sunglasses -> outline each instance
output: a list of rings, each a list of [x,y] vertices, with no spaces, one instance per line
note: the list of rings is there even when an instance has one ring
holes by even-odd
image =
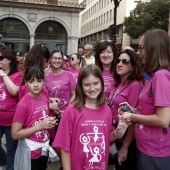
[[[16,56],[22,56],[20,54],[16,54]]]
[[[71,57],[70,60],[73,61],[76,59]]]
[[[116,64],[120,64],[118,63],[122,62],[122,64],[127,65],[130,63],[130,60],[126,59],[116,59]]]
[[[0,57],[0,61],[1,61],[6,57],[1,56]]]

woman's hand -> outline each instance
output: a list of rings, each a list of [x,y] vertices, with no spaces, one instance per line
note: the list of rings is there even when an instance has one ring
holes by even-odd
[[[123,112],[121,108],[118,109],[119,116],[118,114],[119,120],[123,120],[122,121],[127,123],[127,124],[131,122],[132,122],[132,116],[134,113],[127,112]]]
[[[125,148],[122,144],[122,146],[118,153],[118,162],[121,167],[122,163],[123,162],[127,159],[128,149],[126,146]]]

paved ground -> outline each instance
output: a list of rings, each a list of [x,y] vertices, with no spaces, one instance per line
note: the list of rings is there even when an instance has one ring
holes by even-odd
[[[60,161],[59,161],[52,163],[48,163],[48,169],[46,170],[59,170],[61,166]],[[5,138],[3,135],[2,144],[2,145],[5,150]],[[109,170],[114,170],[114,167],[113,166],[109,166],[108,169]]]

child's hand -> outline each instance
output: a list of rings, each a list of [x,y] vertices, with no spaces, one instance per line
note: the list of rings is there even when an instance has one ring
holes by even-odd
[[[59,119],[61,116],[64,111],[57,109],[55,110],[54,111],[54,115],[58,117]]]
[[[59,104],[60,103],[60,99],[56,98],[50,98],[50,101],[51,103],[56,102]]]
[[[116,132],[121,136],[123,136],[125,133],[127,129],[130,124],[130,123],[127,122],[120,119],[118,125],[116,129]]]
[[[50,102],[49,108],[50,106],[50,110],[55,110],[59,109],[59,103],[57,102],[52,102],[51,104]]]
[[[44,119],[40,124],[42,130],[45,129],[50,129],[54,127],[55,127],[57,119],[54,117],[48,117]]]

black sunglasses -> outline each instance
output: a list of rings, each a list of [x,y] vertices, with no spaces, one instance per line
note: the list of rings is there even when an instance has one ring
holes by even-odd
[[[72,61],[76,60],[75,59],[71,57],[70,60]]]
[[[6,57],[1,56],[0,57],[0,61],[1,61]]]
[[[130,62],[130,60],[126,59],[118,59],[120,58],[116,59],[116,64],[119,64],[121,61],[124,65],[128,65]]]

